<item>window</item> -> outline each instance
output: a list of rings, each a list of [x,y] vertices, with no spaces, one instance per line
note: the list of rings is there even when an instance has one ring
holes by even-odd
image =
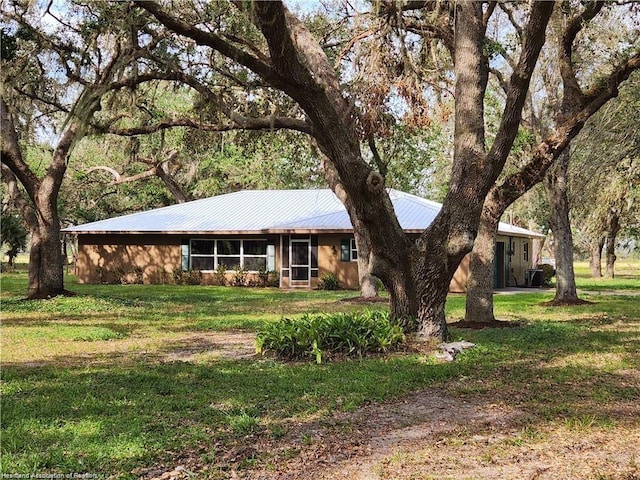
[[[190,241],[190,268],[195,270],[208,271],[216,270],[220,266],[224,266],[226,270],[232,270],[240,267],[250,271],[267,270],[268,265],[275,266],[275,248],[269,248],[266,240],[225,240],[195,239]],[[269,252],[273,258],[269,259]]]
[[[357,261],[358,255],[355,240],[354,238],[345,238],[341,240],[341,262],[348,262]]]
[[[227,270],[232,270],[239,266],[242,267],[241,254],[241,240],[216,240],[217,250],[216,260],[217,258],[216,268],[220,265],[224,265]]]
[[[528,261],[529,259],[529,243],[525,242],[523,245],[523,257],[524,261]]]
[[[206,271],[215,269],[215,240],[192,240],[190,246],[191,259],[189,267],[192,269]]]

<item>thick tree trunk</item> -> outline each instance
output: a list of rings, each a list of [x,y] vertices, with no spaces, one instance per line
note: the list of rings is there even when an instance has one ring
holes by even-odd
[[[373,298],[378,296],[376,277],[371,274],[370,259],[372,254],[366,233],[362,228],[354,227],[354,235],[358,252],[358,273],[361,298]],[[326,181],[330,188],[347,209],[350,203],[349,197],[342,184],[335,168],[328,158],[323,158],[322,164]]]
[[[546,239],[533,239],[532,246],[532,267],[535,268],[542,262],[542,254],[545,244]]]
[[[60,225],[57,207],[58,194],[66,168],[66,148],[62,149],[59,146],[54,153],[53,161],[47,174],[39,184],[35,201],[35,206],[37,223],[31,225],[31,247],[29,267],[29,298],[47,298],[66,293],[64,286],[64,271],[61,241]],[[68,131],[64,138],[71,137]]]
[[[559,157],[553,169],[549,171],[545,180],[545,186],[549,201],[552,207],[551,226],[555,236],[554,252],[556,263],[556,294],[552,303],[560,304],[580,302],[577,294],[573,264],[573,241],[569,216],[569,203],[567,191],[567,175],[570,158],[570,151],[568,147]]]
[[[608,241],[607,249],[606,262],[605,277],[610,279],[615,277],[615,261],[617,260],[617,256],[615,254],[614,245],[609,245]]]
[[[407,333],[411,333],[416,332],[418,325],[417,321],[418,315],[418,305],[416,291],[416,286],[410,264],[407,262],[402,268],[378,269],[385,274],[379,277],[389,292],[390,310],[392,317],[403,329]]]
[[[606,263],[605,278],[614,278],[615,274],[615,262],[617,259],[615,252],[616,239],[620,229],[619,214],[612,208],[609,213],[606,241]]]
[[[14,125],[6,102],[2,99],[1,103],[2,147],[3,175],[9,184],[21,183],[29,198],[30,203],[17,190],[14,196],[16,203],[29,227],[31,234],[31,248],[30,252],[28,298],[47,298],[65,293],[60,228],[57,206],[59,193],[67,166],[67,157],[80,129],[79,124],[73,121],[62,134],[53,154],[52,160],[42,179],[38,178],[23,158]]]
[[[38,182],[30,187],[37,191],[35,204],[28,202],[17,188],[17,179],[11,170],[3,164],[2,172],[8,187],[9,196],[13,204],[18,208],[30,231],[31,239],[29,266],[28,298],[48,298],[66,292],[64,288],[63,265],[62,249],[60,239],[60,227],[56,208],[57,200],[57,194],[45,190],[53,185],[49,182]]]
[[[39,222],[37,228],[31,230],[31,246],[29,264],[29,275],[28,298],[48,298],[67,293],[64,287],[64,271],[61,250],[59,225],[48,222]]]
[[[420,257],[414,270],[418,303],[418,335],[425,337],[447,338],[448,332],[444,310],[451,279],[465,254],[471,251],[477,231],[484,198],[494,180],[485,147],[484,124],[484,95],[488,79],[488,61],[483,51],[484,27],[482,19],[482,5],[474,2],[464,2],[456,5],[455,46],[454,60],[456,77],[455,92],[454,158],[449,191],[437,216],[418,241],[417,248]]]
[[[466,322],[491,323],[496,321],[493,308],[493,277],[495,253],[495,243],[499,219],[494,219],[484,208],[479,229],[470,258],[469,276],[467,284],[467,291],[465,317]]]
[[[367,240],[367,235],[359,228],[354,230],[354,234],[358,256],[357,260],[360,295],[362,298],[367,299],[378,297],[377,279],[371,272],[371,265],[370,267],[372,252],[369,243]]]
[[[360,253],[359,251],[358,262],[359,285],[360,289],[360,296],[366,299],[378,297],[378,291],[376,277],[369,273],[368,260],[360,257]]]
[[[604,238],[602,237],[592,239],[590,244],[589,263],[591,274],[593,278],[602,278],[602,268],[601,264],[602,256],[602,252],[604,245]]]
[[[546,238],[539,239],[537,238],[532,240],[531,249],[531,256],[532,268],[536,268],[541,262],[542,255],[542,251],[544,247],[545,242]],[[528,226],[529,229],[533,231],[537,228],[537,224],[534,220],[530,220]],[[533,187],[535,183],[533,181],[528,184],[523,189],[528,189]],[[520,195],[524,194],[524,192],[521,194]]]

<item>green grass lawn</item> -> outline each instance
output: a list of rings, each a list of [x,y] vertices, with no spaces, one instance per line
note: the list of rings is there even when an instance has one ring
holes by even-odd
[[[576,283],[579,289],[592,292],[609,291],[629,291],[631,292],[640,290],[640,259],[623,258],[616,260],[615,267],[615,279],[599,278],[592,278],[589,268],[588,262],[576,262],[574,267],[576,278]]]
[[[453,396],[472,396],[507,402],[527,412],[535,425],[584,425],[588,428],[615,428],[633,420],[617,414],[614,405],[640,404],[640,296],[638,269],[621,278],[593,283],[581,276],[580,285],[591,305],[558,309],[539,305],[554,295],[544,291],[494,297],[497,317],[521,323],[519,328],[474,331],[451,328],[453,337],[474,342],[479,347],[465,352],[455,363],[442,363],[426,353],[406,352],[380,357],[316,364],[306,362],[286,363],[267,358],[232,358],[205,354],[215,343],[198,348],[198,339],[226,332],[253,331],[283,316],[387,307],[383,304],[367,306],[339,301],[354,296],[354,292],[337,292],[182,286],[109,286],[79,285],[69,276],[66,286],[78,296],[31,302],[21,301],[26,291],[26,274],[2,274],[2,402],[1,473],[93,473],[101,477],[138,478],[141,473],[158,466],[178,464],[185,455],[198,459],[208,478],[226,478],[229,467],[228,452],[239,445],[280,439],[296,424],[330,417],[333,411],[350,411],[372,402],[382,402],[432,386]],[[464,317],[464,295],[452,295],[446,306],[451,322]],[[243,460],[233,468],[250,468],[271,462],[268,453]],[[183,358],[168,355],[182,349],[202,354]]]

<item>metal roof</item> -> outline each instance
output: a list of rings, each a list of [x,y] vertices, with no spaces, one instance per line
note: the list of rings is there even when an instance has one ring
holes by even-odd
[[[304,190],[245,190],[189,202],[66,228],[62,232],[77,234],[120,234],[143,233],[183,234],[235,234],[310,232],[352,232],[352,225],[344,206],[330,189],[308,189]],[[441,204],[389,188],[389,195],[400,224],[405,231],[420,232],[429,226],[440,210]],[[499,233],[503,235],[540,238],[545,236],[535,232],[501,222],[499,226]]]

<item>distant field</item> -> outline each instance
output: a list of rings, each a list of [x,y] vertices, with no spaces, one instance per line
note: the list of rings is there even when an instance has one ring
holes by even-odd
[[[612,290],[636,290],[640,289],[640,259],[626,258],[621,258],[616,261],[615,266],[615,279],[609,279],[603,278],[595,279],[591,276],[588,262],[575,262],[574,267],[576,277],[576,281],[578,288],[591,291]],[[603,264],[603,274],[604,272],[604,262]]]

